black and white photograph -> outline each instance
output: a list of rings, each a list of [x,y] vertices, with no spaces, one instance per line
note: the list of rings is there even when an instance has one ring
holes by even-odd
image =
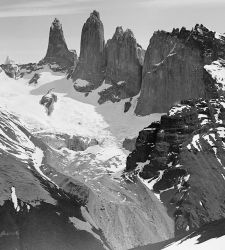
[[[0,0],[0,250],[225,250],[225,0]]]

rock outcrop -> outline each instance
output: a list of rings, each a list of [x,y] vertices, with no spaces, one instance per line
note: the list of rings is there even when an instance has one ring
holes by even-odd
[[[40,74],[36,73],[35,73],[33,77],[30,79],[29,84],[37,84],[40,77]]]
[[[106,47],[106,75],[105,77],[106,83],[113,84],[114,88],[118,87],[118,97],[121,98],[133,97],[139,93],[141,87],[142,71],[142,63],[143,57],[142,48],[137,44],[136,40],[132,31],[128,29],[125,31],[123,31],[122,27],[117,27],[115,33],[112,38],[107,42]]]
[[[207,86],[209,84],[211,86],[206,79],[204,66],[211,63],[219,58],[225,58],[225,39],[216,37],[214,32],[210,31],[202,25],[196,25],[194,29],[189,31],[184,28],[180,29],[175,29],[170,33],[163,31],[155,32],[152,38],[151,38],[149,46],[146,52],[143,68],[141,94],[136,108],[135,113],[139,115],[145,115],[156,112],[165,112],[173,105],[183,99],[203,97],[204,98],[214,98],[215,91]]]
[[[174,218],[176,234],[187,232],[200,227],[206,223],[225,218],[225,205],[224,201],[225,193],[225,113],[225,100],[223,96],[217,99],[206,100],[201,99],[184,101],[180,104],[175,106],[169,111],[168,115],[164,115],[159,123],[153,123],[148,127],[141,131],[136,141],[136,149],[129,156],[127,160],[127,169],[128,175],[133,176],[139,175],[167,208],[168,214]]]
[[[53,113],[54,107],[55,102],[57,102],[57,97],[53,92],[52,94],[52,89],[48,91],[47,94],[46,94],[41,98],[40,103],[42,105],[45,107],[47,115],[51,115],[52,111]]]
[[[80,52],[79,61],[73,74],[72,77],[76,85],[76,80],[79,79],[85,80],[89,82],[93,89],[97,88],[102,82],[104,78],[105,66],[105,61],[104,52],[105,48],[104,31],[103,23],[100,19],[100,15],[97,11],[93,11],[90,16],[87,20],[82,29],[81,39]]]
[[[136,139],[138,138],[131,138],[133,139],[127,138],[125,138],[122,144],[123,148],[124,148],[129,151],[131,152],[135,150]]]
[[[20,74],[20,70],[18,65],[16,64],[14,60],[10,59],[8,55],[7,57],[4,64],[1,65],[1,67],[9,77],[16,79],[18,78]]]
[[[77,61],[77,56],[76,51],[70,51],[67,46],[64,36],[63,32],[62,25],[59,20],[56,17],[50,28],[49,39],[48,47],[46,55],[44,59],[42,60],[46,63],[55,64],[61,65],[59,66],[67,68],[73,67],[76,65]]]

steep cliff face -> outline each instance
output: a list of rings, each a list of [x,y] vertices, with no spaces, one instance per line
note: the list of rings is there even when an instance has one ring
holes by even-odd
[[[87,20],[83,27],[82,32],[81,38],[80,55],[78,64],[72,76],[72,77],[76,85],[76,79],[80,79],[88,81],[92,86],[93,89],[99,86],[102,81],[103,81],[105,68],[104,47],[105,47],[104,34],[104,29],[102,21],[100,20],[100,16],[97,11],[93,11],[90,16]]]
[[[130,155],[127,160],[127,170],[130,176],[135,176],[138,174],[145,183],[167,207],[168,214],[174,218],[176,234],[198,228],[208,222],[220,219],[225,217],[225,207],[224,203],[225,189],[225,143],[224,139],[225,135],[225,100],[223,96],[217,99],[211,99],[206,101],[202,99],[183,101],[182,104],[174,106],[167,115],[162,116],[160,123],[154,123],[140,132],[136,142],[136,149]]]
[[[140,97],[136,108],[135,113],[139,115],[146,115],[155,112],[166,112],[169,107],[183,99],[203,97],[204,98],[214,98],[215,91],[207,87],[208,83],[204,66],[211,63],[213,61],[225,56],[225,39],[222,37],[215,36],[215,33],[210,31],[202,25],[196,25],[194,29],[189,31],[184,28],[180,29],[174,29],[172,33],[161,31],[156,32],[151,39],[145,57],[142,76],[142,85]]]
[[[107,42],[106,47],[106,74],[105,78],[107,83],[112,84],[114,87],[120,89],[116,92],[119,92],[118,96],[121,98],[131,97],[138,94],[140,90],[141,86],[142,70],[143,51],[141,47],[137,43],[132,31],[128,29],[124,32],[122,27],[117,27],[115,33],[112,38]]]
[[[56,18],[53,22],[50,28],[49,39],[48,47],[46,55],[44,59],[45,64],[46,63],[50,63],[54,64],[55,63],[63,67],[71,67],[76,65],[77,61],[77,55],[75,51],[69,51],[64,36],[62,28],[62,25],[58,19]]]

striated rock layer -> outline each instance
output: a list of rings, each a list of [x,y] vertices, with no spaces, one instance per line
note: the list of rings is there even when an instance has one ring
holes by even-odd
[[[195,100],[183,101],[181,105],[176,105],[169,111],[168,115],[164,115],[159,123],[154,123],[140,132],[136,142],[136,149],[128,156],[126,168],[131,178],[137,175],[141,177],[145,183],[163,203],[167,208],[168,214],[174,219],[176,235],[200,227],[206,223],[220,219],[225,217],[225,143],[225,100],[223,96],[217,99],[211,99],[206,101],[202,99]]]
[[[189,31],[184,28],[180,29],[175,29],[170,33],[163,31],[155,32],[151,39],[146,53],[143,67],[141,92],[135,112],[138,115],[145,115],[156,112],[165,112],[173,105],[183,99],[203,97],[204,98],[215,98],[216,91],[214,86],[211,87],[207,73],[204,69],[204,65],[213,63],[211,62],[225,56],[225,39],[215,36],[215,32],[210,31],[202,25],[196,25],[194,29]]]
[[[100,20],[100,16],[97,11],[93,11],[90,15],[83,27],[81,37],[80,55],[78,64],[72,76],[73,80],[76,82],[77,79],[87,80],[95,89],[103,81],[105,68],[104,48],[105,46],[104,33],[104,29],[102,21]]]
[[[76,65],[77,61],[77,55],[75,51],[70,51],[67,46],[64,36],[63,32],[62,25],[58,19],[56,18],[53,22],[50,28],[49,39],[48,47],[46,55],[44,59],[42,60],[46,63],[50,63],[53,64],[55,63],[63,67],[71,67]]]

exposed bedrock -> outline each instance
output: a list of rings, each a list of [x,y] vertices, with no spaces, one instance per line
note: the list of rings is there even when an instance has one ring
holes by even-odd
[[[132,176],[137,174],[146,181],[150,188],[160,199],[167,208],[168,214],[174,218],[175,224],[176,234],[187,232],[200,227],[206,223],[220,219],[225,217],[225,207],[224,203],[225,189],[225,173],[224,169],[225,163],[224,151],[225,119],[225,101],[223,96],[217,99],[211,99],[206,101],[202,99],[185,101],[180,104],[173,107],[168,113],[168,115],[164,115],[159,123],[153,123],[148,127],[141,131],[136,141],[136,149],[129,156],[127,160],[127,172]]]
[[[70,51],[67,46],[64,36],[63,32],[62,25],[59,20],[56,17],[50,28],[49,36],[49,40],[48,47],[46,55],[43,60],[46,63],[54,64],[55,63],[64,68],[68,68],[73,67],[76,65],[77,61],[77,56],[76,51]]]
[[[142,70],[143,54],[141,46],[137,44],[136,40],[132,31],[128,29],[125,31],[123,31],[122,27],[117,27],[115,33],[112,38],[107,42],[106,47],[106,74],[105,78],[107,83],[114,85],[119,82],[124,84],[120,84],[121,88],[119,96],[121,98],[131,97],[138,94],[140,90],[141,86]]]
[[[225,54],[225,40],[215,38],[215,32],[210,31],[202,25],[196,25],[194,29],[189,31],[184,28],[180,29],[174,29],[172,33],[161,31],[155,32],[151,39],[146,53],[143,67],[141,92],[135,112],[138,115],[145,115],[156,112],[166,112],[168,108],[184,99],[201,97],[206,98],[212,98],[215,93],[215,86],[212,88],[208,88],[208,81],[206,81],[204,65],[209,64],[220,57],[224,58]]]
[[[105,50],[104,29],[103,24],[97,11],[93,11],[90,16],[87,20],[82,29],[79,61],[75,70],[72,76],[73,80],[76,82],[77,79],[82,79],[87,81],[91,84],[93,89],[100,85],[104,79],[105,65],[104,48]]]

